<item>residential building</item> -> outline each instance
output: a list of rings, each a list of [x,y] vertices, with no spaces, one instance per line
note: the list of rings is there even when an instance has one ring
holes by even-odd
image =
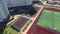
[[[24,6],[31,5],[33,1],[34,0],[6,0],[6,3],[8,7],[12,7],[19,6]]]
[[[0,22],[1,22],[7,19],[9,14],[9,12],[7,6],[5,2],[5,0],[0,0]]]

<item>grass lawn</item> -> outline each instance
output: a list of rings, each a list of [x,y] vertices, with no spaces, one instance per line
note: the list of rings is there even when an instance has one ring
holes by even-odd
[[[3,33],[4,34],[18,34],[18,31],[17,31],[11,27],[11,25],[18,21],[20,18],[19,16],[15,21],[12,22],[14,23],[12,23],[7,26],[6,27]]]
[[[18,31],[15,30],[9,26],[7,26],[6,29],[5,29],[3,34],[18,34]]]
[[[60,32],[60,12],[55,12],[48,10],[44,10],[42,14],[37,23],[39,25],[49,28],[53,29]]]

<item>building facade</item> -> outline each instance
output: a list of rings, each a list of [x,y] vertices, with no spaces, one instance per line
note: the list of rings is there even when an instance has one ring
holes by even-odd
[[[7,6],[5,2],[5,0],[0,0],[0,22],[1,22],[7,19],[7,18],[9,14],[9,12]]]
[[[33,1],[34,0],[6,0],[6,3],[8,7],[20,6],[22,6],[31,5]]]

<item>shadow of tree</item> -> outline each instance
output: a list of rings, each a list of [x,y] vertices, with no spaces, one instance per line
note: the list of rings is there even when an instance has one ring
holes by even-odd
[[[13,7],[9,8],[9,10],[12,10],[11,8],[15,9],[14,10],[15,11],[11,11],[10,13],[11,15],[22,14],[26,14],[24,15],[28,14],[32,16],[33,15],[37,12],[35,8],[34,10],[34,7],[31,5],[27,6],[25,6]]]
[[[0,34],[3,34],[5,27],[6,29],[6,24],[7,24],[10,17],[9,15],[7,19],[3,19],[5,20],[2,22],[0,22]]]

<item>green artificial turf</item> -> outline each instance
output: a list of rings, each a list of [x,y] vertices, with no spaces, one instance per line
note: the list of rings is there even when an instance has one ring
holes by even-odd
[[[55,12],[48,10],[44,10],[42,14],[39,19],[37,24],[48,28],[53,29],[60,32],[60,12]]]

